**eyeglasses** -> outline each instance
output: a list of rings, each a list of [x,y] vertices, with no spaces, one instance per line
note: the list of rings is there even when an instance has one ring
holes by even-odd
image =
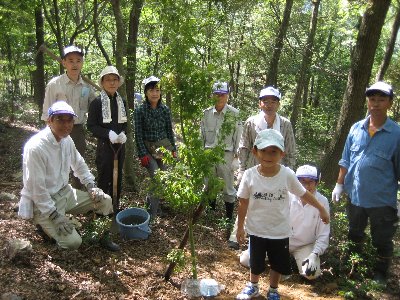
[[[279,101],[278,100],[266,99],[265,100],[261,99],[260,101],[264,103],[264,105],[270,105],[275,104],[273,105],[278,104],[279,104]]]

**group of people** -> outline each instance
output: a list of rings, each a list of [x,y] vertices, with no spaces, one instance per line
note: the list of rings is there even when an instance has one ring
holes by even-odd
[[[128,111],[126,102],[117,91],[125,80],[114,66],[105,66],[99,77],[98,84],[101,88],[100,95],[96,96],[92,87],[82,79],[81,72],[83,65],[84,55],[81,49],[75,46],[68,46],[63,49],[62,63],[67,72],[52,79],[46,87],[42,118],[46,122],[47,126],[28,140],[24,147],[23,160],[23,185],[19,208],[19,216],[26,219],[32,219],[39,229],[56,242],[61,249],[77,249],[83,240],[76,230],[74,221],[65,214],[81,214],[91,211],[100,216],[115,217],[119,210],[119,201],[122,185],[122,173],[124,162]],[[161,102],[160,78],[152,76],[143,80],[145,100],[135,111],[135,138],[141,163],[153,177],[156,169],[163,168],[162,159],[152,152],[154,144],[160,141],[176,155],[176,147],[172,127],[171,113],[168,107]],[[97,140],[96,157],[97,177],[96,181],[84,160],[86,146],[85,125]],[[114,223],[108,228],[98,236],[99,244],[110,251],[119,251],[120,247],[111,240],[111,229]],[[152,215],[156,215],[159,199],[151,194],[147,197]],[[117,182],[115,182],[114,163],[117,159]],[[71,186],[69,182],[71,170],[72,174]]]
[[[270,265],[270,286],[266,299],[281,299],[277,290],[281,275],[291,274],[290,255],[294,256],[299,272],[308,279],[313,279],[320,275],[320,258],[329,244],[329,203],[317,190],[321,175],[318,168],[311,164],[302,165],[294,172],[296,152],[295,139],[290,121],[277,113],[280,106],[281,92],[272,86],[261,89],[258,101],[260,111],[246,120],[244,126],[240,120],[239,110],[228,104],[229,94],[228,82],[214,82],[212,92],[215,104],[204,111],[200,127],[204,148],[211,149],[221,144],[224,148],[224,162],[215,166],[215,175],[224,179],[223,199],[228,221],[233,223],[234,206],[238,198],[238,214],[229,241],[230,246],[235,248],[249,237],[248,249],[242,253],[240,262],[250,268],[250,280],[236,299],[249,299],[259,295],[258,279],[265,270],[266,256]],[[84,56],[81,48],[69,46],[64,49],[62,60],[66,73],[51,80],[46,87],[42,118],[48,125],[25,144],[23,156],[23,183],[19,211],[21,217],[31,219],[63,249],[77,249],[83,241],[67,215],[94,211],[97,215],[110,216],[118,212],[124,161],[128,108],[118,91],[124,80],[115,67],[107,65],[99,76],[100,95],[96,97],[94,91],[81,77]],[[390,85],[379,81],[366,90],[368,116],[351,127],[342,156],[337,183],[332,193],[332,199],[338,201],[343,191],[348,195],[349,240],[354,243],[353,251],[361,252],[369,218],[371,225],[372,242],[378,253],[374,271],[374,280],[385,283],[393,252],[393,237],[397,228],[397,185],[400,175],[400,127],[387,116],[393,101],[393,91]],[[161,145],[176,157],[177,153],[170,109],[163,103],[159,77],[151,76],[143,80],[145,100],[134,110],[135,140],[140,164],[147,169],[150,177],[154,177],[156,169],[166,169],[158,149]],[[84,161],[86,142],[84,125],[87,121],[87,128],[97,139],[96,159],[97,182]],[[153,219],[159,211],[160,198],[150,191],[145,199]],[[110,240],[110,230],[105,230],[99,237],[100,244],[110,251],[119,251],[119,246]],[[113,182],[114,159],[118,158],[118,182]],[[239,161],[236,190],[233,163],[236,157]],[[223,123],[229,119],[233,123],[228,132],[223,130]],[[73,173],[72,185],[68,184],[71,169]],[[216,200],[210,203],[211,209],[216,209]]]

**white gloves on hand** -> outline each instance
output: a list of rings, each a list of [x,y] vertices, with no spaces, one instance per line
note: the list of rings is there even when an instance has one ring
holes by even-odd
[[[343,184],[336,183],[334,190],[332,192],[332,201],[334,201],[338,202],[340,199],[340,197],[344,190]]]
[[[86,184],[86,189],[89,194],[91,198],[94,203],[98,203],[105,199],[105,194],[102,189],[98,188],[95,184],[94,182],[88,182],[90,183]]]
[[[94,203],[98,203],[105,199],[105,194],[102,189],[95,187],[89,190],[88,191],[90,195],[92,200]]]
[[[66,235],[71,234],[74,228],[74,224],[65,216],[58,213],[56,209],[55,211],[52,212],[49,217],[56,227],[58,234],[62,235]]]
[[[314,276],[317,270],[317,259],[318,257],[316,253],[311,253],[302,263],[302,271],[304,276],[310,277]]]
[[[127,138],[125,133],[123,132],[121,132],[118,136],[118,140],[116,141],[122,144],[124,144],[126,142]]]
[[[109,138],[111,143],[113,144],[118,142],[118,136],[114,131],[110,130],[109,133]]]

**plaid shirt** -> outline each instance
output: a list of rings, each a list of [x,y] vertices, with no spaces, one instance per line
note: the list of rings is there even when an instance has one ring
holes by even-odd
[[[172,121],[170,109],[164,104],[160,102],[154,110],[148,102],[146,101],[134,111],[135,135],[136,144],[138,151],[138,155],[140,158],[149,153],[145,145],[144,141],[155,142],[163,139],[168,138],[176,152],[176,148],[174,134],[172,128]]]

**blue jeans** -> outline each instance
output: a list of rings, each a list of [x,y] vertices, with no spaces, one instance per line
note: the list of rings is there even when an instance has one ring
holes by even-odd
[[[373,246],[377,249],[377,253],[380,257],[389,258],[393,256],[393,238],[397,229],[399,219],[397,215],[397,210],[389,206],[369,208],[365,208],[353,205],[350,201],[347,208],[347,212],[349,223],[349,227],[348,238],[353,242],[357,244],[361,244],[365,237],[365,230],[368,223],[368,218],[370,221],[370,230]]]

